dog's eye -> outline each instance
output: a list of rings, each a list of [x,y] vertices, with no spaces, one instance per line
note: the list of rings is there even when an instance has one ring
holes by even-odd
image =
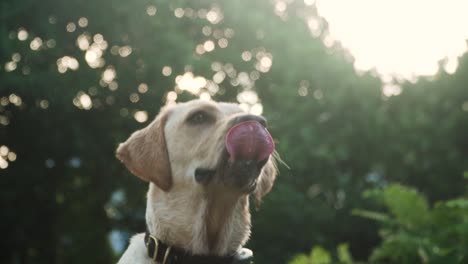
[[[188,123],[193,125],[200,124],[208,123],[213,121],[214,119],[211,115],[203,111],[197,111],[189,116],[186,121]]]

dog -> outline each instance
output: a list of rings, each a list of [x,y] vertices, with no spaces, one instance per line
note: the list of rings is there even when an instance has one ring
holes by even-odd
[[[136,263],[160,263],[164,264],[191,263],[235,263],[251,253],[242,250],[251,233],[251,218],[249,210],[249,197],[252,196],[257,208],[265,195],[271,190],[277,175],[275,144],[266,127],[266,120],[261,116],[251,115],[244,111],[238,104],[199,100],[194,100],[164,107],[152,122],[146,127],[133,133],[126,141],[118,146],[115,156],[135,175],[150,184],[147,198],[146,217],[147,231],[131,238],[129,246],[117,264]]]

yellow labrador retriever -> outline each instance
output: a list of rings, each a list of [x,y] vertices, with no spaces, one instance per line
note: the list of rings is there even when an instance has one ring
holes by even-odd
[[[274,143],[266,127],[266,122],[263,117],[246,114],[236,103],[218,103],[211,101],[194,100],[163,108],[154,121],[144,128],[132,134],[127,141],[119,145],[116,155],[133,174],[150,183],[147,198],[146,218],[147,226],[147,233],[135,235],[118,263],[148,263],[178,264],[189,263],[235,263],[243,258],[242,255],[250,252],[240,250],[249,238],[251,223],[249,209],[249,195],[253,195],[257,205],[263,196],[271,190],[277,171],[273,156]]]

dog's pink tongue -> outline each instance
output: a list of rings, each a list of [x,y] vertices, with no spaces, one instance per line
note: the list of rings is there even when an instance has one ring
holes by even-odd
[[[229,130],[226,137],[226,147],[232,161],[241,160],[250,160],[261,161],[267,159],[270,154],[274,151],[275,145],[271,136],[267,130],[258,121],[246,121],[236,125]]]

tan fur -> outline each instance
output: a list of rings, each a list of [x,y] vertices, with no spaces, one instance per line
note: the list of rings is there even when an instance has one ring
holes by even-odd
[[[164,128],[166,119],[166,115],[160,115],[147,127],[132,134],[127,141],[119,145],[116,154],[117,158],[124,163],[131,172],[135,175],[146,181],[150,181],[156,184],[162,189],[166,191],[170,189],[172,182],[171,169],[168,156],[164,132]]]
[[[275,179],[276,179],[277,171],[276,163],[274,161],[273,162],[271,157],[270,156],[270,161],[268,165],[263,168],[262,173],[260,176],[256,190],[254,191],[255,203],[257,210],[260,206],[261,201],[264,196],[269,192],[270,192],[273,186]],[[277,155],[276,153],[275,151],[275,155]]]
[[[239,115],[245,114],[237,104],[211,102],[194,100],[163,109],[151,124],[131,135],[127,141],[118,147],[117,156],[127,167],[133,173],[141,178],[150,181],[147,197],[146,220],[150,233],[169,244],[197,254],[207,254],[224,255],[236,251],[246,243],[250,235],[249,195],[241,192],[214,179],[208,186],[203,186],[196,182],[194,175],[196,168],[215,168],[220,161],[226,133],[232,120]],[[256,204],[271,190],[277,171],[272,156],[259,175],[257,188],[254,193]],[[146,255],[146,248],[142,242],[143,236],[134,236],[129,247],[118,263],[151,263]],[[201,128],[187,125],[185,121],[189,114],[202,108],[217,118],[215,123]]]

